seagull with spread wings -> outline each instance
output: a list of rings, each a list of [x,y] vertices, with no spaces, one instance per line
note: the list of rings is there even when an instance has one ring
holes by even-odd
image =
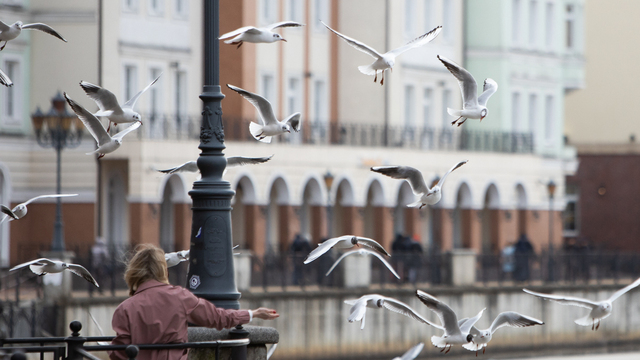
[[[449,174],[455,170],[468,162],[468,160],[464,160],[455,165],[439,179],[438,183],[430,189],[426,184],[423,176],[421,172],[413,167],[405,166],[382,166],[372,167],[370,170],[397,179],[406,179],[409,183],[414,194],[415,195],[421,197],[413,203],[406,205],[409,207],[417,207],[421,208],[427,205],[433,205],[439,202],[442,196],[441,191],[444,182]]]
[[[512,311],[507,311],[499,314],[494,320],[489,329],[480,330],[473,326],[471,328],[470,332],[473,336],[473,341],[462,346],[469,351],[476,351],[476,357],[478,350],[482,349],[484,354],[487,345],[491,340],[494,333],[499,329],[505,326],[515,327],[516,328],[527,327],[537,325],[544,325],[543,321]],[[460,327],[467,320],[466,318],[459,320]]]
[[[28,211],[26,206],[35,201],[46,198],[56,198],[77,196],[79,194],[53,194],[49,195],[41,195],[30,199],[23,203],[19,204],[12,209],[11,209],[4,205],[0,205],[1,210],[5,215],[0,224],[8,218],[9,221],[14,220],[18,220],[25,216]]]
[[[259,164],[264,163],[270,160],[274,156],[272,155],[265,157],[250,157],[236,156],[226,157],[227,163],[227,168],[248,165]],[[181,165],[171,168],[163,170],[156,170],[166,174],[171,174],[183,172],[199,172],[196,161],[189,161]]]
[[[396,299],[376,294],[369,294],[356,299],[343,301],[347,304],[352,306],[350,310],[349,322],[361,321],[361,329],[364,329],[366,311],[367,307],[372,308],[385,308],[392,311],[437,328],[442,330],[442,327],[429,321],[419,314],[406,304]]]
[[[5,86],[7,87],[11,87],[13,84],[12,80],[0,69],[0,84]]]
[[[384,74],[385,70],[389,69],[392,71],[397,56],[407,51],[424,45],[436,38],[442,29],[443,27],[439,26],[428,32],[420,36],[401,47],[395,49],[382,54],[371,47],[359,41],[342,34],[336,31],[323,22],[322,23],[325,27],[341,38],[354,48],[371,56],[376,59],[372,64],[365,66],[359,66],[358,68],[364,75],[375,75],[374,82],[377,82],[378,71],[382,71],[382,76],[380,84],[383,85],[384,79]]]
[[[406,352],[400,357],[396,357],[392,360],[412,360],[416,358],[420,353],[423,349],[424,345],[425,344],[421,342],[410,349]]]
[[[86,154],[89,155],[96,153],[100,154],[99,155],[98,159],[118,149],[121,145],[125,135],[141,126],[141,122],[137,121],[132,125],[119,132],[113,136],[110,136],[103,126],[99,119],[80,105],[68,97],[66,93],[63,94],[68,103],[87,129],[97,142],[98,148],[94,151]]]
[[[260,124],[253,122],[250,123],[250,132],[256,140],[266,143],[270,143],[272,136],[280,135],[286,132],[291,134],[291,130],[300,131],[301,123],[300,117],[301,115],[298,111],[282,121],[278,121],[273,110],[271,103],[263,97],[232,85],[226,84],[230,89],[237,92],[254,106],[258,110],[262,123]]]
[[[583,317],[575,320],[575,323],[582,326],[591,326],[593,330],[598,330],[601,321],[611,315],[612,311],[612,303],[621,296],[640,285],[640,278],[627,286],[617,291],[609,298],[603,301],[593,301],[581,298],[540,293],[525,289],[522,290],[527,293],[541,298],[547,300],[559,303],[563,305],[571,305],[586,308],[591,310],[590,313]]]
[[[41,276],[51,273],[59,273],[65,270],[68,270],[90,282],[97,287],[99,287],[97,282],[89,272],[83,266],[45,258],[41,258],[39,259],[33,260],[16,266],[10,269],[10,271],[20,270],[21,269],[27,267],[35,274]]]
[[[157,77],[150,84],[127,101],[124,105],[120,105],[115,95],[110,91],[97,85],[81,80],[80,85],[88,97],[95,101],[99,108],[99,111],[92,115],[96,117],[107,117],[110,122],[106,131],[109,132],[111,124],[126,123],[141,122],[141,115],[133,110],[136,103],[142,94],[151,88],[159,79],[162,74]]]
[[[396,271],[393,268],[390,263],[383,258],[378,252],[370,250],[366,248],[358,249],[346,252],[338,258],[327,272],[325,276],[328,276],[341,261],[348,256],[355,254],[362,256],[371,255],[375,257],[381,261],[398,280],[400,277]]]
[[[286,41],[280,34],[273,32],[273,29],[291,27],[300,27],[306,25],[292,21],[283,21],[281,22],[275,23],[262,28],[258,28],[253,26],[246,26],[224,34],[217,39],[221,40],[228,39],[233,37],[233,39],[227,40],[224,42],[227,44],[233,45],[237,44],[238,49],[244,42],[257,43],[271,43],[279,41]]]
[[[333,247],[342,248],[350,248],[354,246],[365,246],[387,256],[391,256],[378,242],[373,239],[351,235],[343,235],[343,236],[332,238],[318,244],[317,248],[310,252],[308,256],[304,259],[304,264],[307,264],[315,260],[327,252]]]
[[[55,37],[65,42],[68,42],[60,34],[51,27],[45,24],[41,23],[37,23],[25,24],[21,21],[17,21],[11,25],[8,25],[0,21],[0,42],[4,41],[5,43],[0,49],[1,52],[10,40],[12,40],[16,38],[20,35],[22,30],[37,30],[42,31]]]

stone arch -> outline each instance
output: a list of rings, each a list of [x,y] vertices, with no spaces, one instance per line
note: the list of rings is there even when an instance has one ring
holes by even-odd
[[[231,214],[232,228],[232,237],[234,246],[239,245],[241,249],[250,249],[256,252],[255,243],[255,220],[257,216],[258,208],[257,210],[255,188],[252,180],[249,176],[243,175],[238,178],[235,187],[235,194],[233,198]]]
[[[454,214],[453,235],[454,235],[453,244],[454,248],[471,248],[471,224],[472,218],[471,218],[473,210],[471,209],[472,205],[472,197],[470,188],[466,182],[462,182],[459,187],[457,193],[455,206],[453,214]]]
[[[415,209],[406,207],[407,205],[413,203],[416,198],[413,193],[409,184],[407,181],[402,181],[402,183],[398,190],[396,203],[394,210],[394,234],[413,235],[413,224]]]
[[[176,204],[182,201],[184,197],[184,185],[181,177],[176,174],[167,175],[163,185],[160,207],[159,236],[159,246],[166,252],[171,252],[176,251],[176,217],[178,213],[176,208]]]
[[[520,183],[516,185],[515,193],[516,192],[516,205],[517,227],[517,236],[527,233],[527,197],[525,189],[523,185]]]
[[[485,193],[482,214],[482,253],[497,253],[499,250],[499,225],[500,227],[499,214],[500,196],[496,185],[492,183],[487,187]]]
[[[385,232],[385,221],[384,213],[385,205],[383,188],[379,180],[375,179],[369,183],[367,190],[367,194],[365,198],[364,217],[363,222],[364,236],[375,239],[382,243],[387,242],[384,238]]]
[[[319,182],[315,177],[310,177],[303,188],[302,203],[300,210],[300,234],[314,244],[318,243],[322,236],[327,232],[323,228],[323,223],[321,220],[326,217],[323,216],[326,200],[323,200],[322,192],[322,188]]]
[[[331,232],[328,237],[345,235],[354,233],[354,221],[356,221],[355,214],[353,185],[351,184],[350,180],[346,178],[342,178],[335,187],[335,199],[333,208]]]
[[[279,176],[272,181],[269,190],[267,209],[267,234],[265,248],[267,253],[278,253],[286,248],[287,240],[289,232],[288,212],[289,208],[289,201],[290,197],[288,184],[283,177]]]

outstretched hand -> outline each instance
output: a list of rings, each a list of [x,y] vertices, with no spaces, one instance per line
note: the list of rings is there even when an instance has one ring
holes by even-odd
[[[254,310],[252,310],[254,319],[255,318],[259,318],[265,320],[272,320],[279,317],[279,314],[274,309],[264,308],[263,309],[262,307]]]

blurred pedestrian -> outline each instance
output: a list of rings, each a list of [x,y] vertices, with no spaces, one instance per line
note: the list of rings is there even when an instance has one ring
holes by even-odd
[[[515,269],[515,246],[513,242],[507,245],[501,252],[501,258],[503,277],[512,277]]]
[[[103,237],[97,237],[94,244],[91,248],[91,272],[96,280],[100,284],[104,284],[104,280],[109,273],[109,261],[110,255],[105,241]],[[98,287],[98,291],[102,294],[104,287]]]
[[[530,260],[534,252],[533,248],[530,242],[524,232],[519,238],[515,245],[514,252],[515,256],[514,279],[520,282],[529,280],[530,274]]]
[[[312,248],[308,240],[300,234],[296,234],[291,244],[290,249],[291,254],[293,263],[293,285],[301,285],[304,279],[303,272],[303,262],[307,255],[311,252]]]
[[[422,262],[423,248],[419,241],[419,237],[416,233],[412,238],[407,237],[409,240],[408,248],[409,252],[408,257],[408,276],[407,278],[410,283],[415,284],[417,281],[419,269],[421,268]]]

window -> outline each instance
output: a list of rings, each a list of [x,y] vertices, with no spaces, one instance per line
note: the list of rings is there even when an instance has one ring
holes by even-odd
[[[409,128],[415,126],[414,122],[415,96],[414,85],[405,85],[404,89],[405,109],[404,115],[405,121],[405,126]]]
[[[435,26],[435,22],[436,22],[433,15],[433,0],[424,0],[424,25],[423,29],[425,32],[430,30],[434,28]]]
[[[174,8],[175,14],[179,17],[186,17],[188,14],[188,0],[174,0]]]
[[[442,33],[445,41],[449,42],[453,41],[455,28],[453,14],[453,1],[443,1],[443,19],[442,23],[443,29],[448,29],[444,31]]]
[[[521,0],[512,0],[512,43],[515,45],[519,45],[521,39],[520,32],[520,27],[522,22],[520,17],[521,11]]]
[[[537,41],[537,30],[539,26],[537,22],[537,1],[533,0],[529,2],[529,45],[535,46]]]
[[[447,113],[447,108],[450,107],[451,97],[451,90],[447,89],[445,89],[444,91],[443,89],[442,100],[442,116],[443,124],[444,128],[447,128],[447,125],[450,125],[449,116],[448,111]]]
[[[537,120],[537,95],[535,94],[530,94],[529,97],[529,130],[530,132],[534,132],[536,128]]]
[[[162,82],[162,78],[160,78],[157,83],[152,86],[149,90],[149,105],[150,103],[149,109],[152,119],[158,115],[162,113],[162,106],[163,102],[161,94]],[[156,68],[150,69],[150,79],[149,83],[156,79],[161,74],[161,70]]]
[[[327,113],[328,108],[326,98],[326,85],[324,81],[320,80],[316,80],[314,83],[314,120],[320,122],[327,122]]]
[[[186,72],[182,71],[176,71],[175,101],[176,101],[175,107],[177,115],[181,116],[186,114],[186,101],[187,97],[186,90],[187,92],[186,79]]]
[[[545,15],[546,21],[545,19],[546,24],[545,29],[545,45],[549,51],[553,49],[554,29],[554,3],[547,3],[546,8]]]
[[[566,5],[566,15],[565,24],[566,30],[566,39],[565,37],[566,45],[565,43],[567,49],[575,49],[575,27],[576,17],[575,13],[576,13],[574,5]]]
[[[426,128],[433,128],[432,109],[432,103],[433,91],[429,88],[425,88],[423,95],[423,126]]]
[[[288,20],[299,22],[303,22],[303,10],[304,2],[299,0],[289,0],[289,6],[288,4],[289,14],[287,21]]]
[[[545,139],[548,145],[553,145],[553,137],[554,115],[554,100],[553,96],[549,95],[546,97],[545,112]]]
[[[149,0],[149,13],[152,15],[158,16],[162,16],[164,13],[164,0]]]
[[[262,5],[261,9],[262,15],[262,20],[264,24],[269,24],[277,22],[278,6],[278,0],[262,0]]]
[[[415,31],[415,0],[405,0],[405,17],[404,26],[405,38],[412,39],[416,36]]]
[[[7,60],[4,62],[3,69],[4,73],[11,79],[14,84],[12,87],[3,87],[0,90],[0,109],[4,125],[17,124],[21,122],[21,112],[22,103],[20,94],[22,86],[21,78],[20,65],[19,61],[15,60]]]
[[[272,105],[274,113],[278,113],[277,109],[277,105],[275,87],[275,83],[274,76],[269,74],[270,75],[262,75],[262,90],[260,95],[267,99]]]
[[[296,112],[301,112],[302,108],[300,99],[301,89],[300,82],[301,82],[299,78],[290,78],[288,83],[287,100],[287,107],[288,113],[283,115],[288,116]]]
[[[137,70],[135,65],[126,65],[124,69],[124,98],[126,102],[133,97],[136,93],[137,83]]]
[[[512,132],[522,132],[521,110],[520,97],[520,93],[514,92],[512,95]]]
[[[578,208],[579,194],[579,190],[577,185],[573,184],[566,184],[565,195],[566,206],[563,212],[563,236],[577,236],[579,233],[579,213]]]
[[[331,24],[329,17],[328,0],[314,0],[314,16],[315,20],[314,22],[315,26],[314,27],[316,31],[324,32],[327,29],[323,26],[321,22],[322,21],[329,25]]]
[[[138,10],[139,5],[138,4],[138,0],[122,0],[123,2],[123,11],[126,12],[137,12]]]

